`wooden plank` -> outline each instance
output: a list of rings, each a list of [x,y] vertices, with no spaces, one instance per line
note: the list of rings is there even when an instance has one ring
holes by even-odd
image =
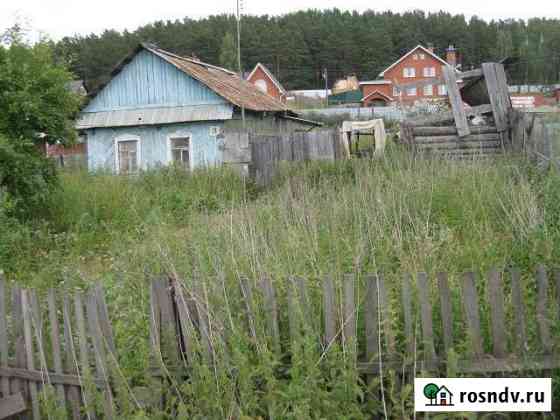
[[[161,316],[161,312],[158,300],[158,291],[157,293],[158,284],[158,280],[152,280],[150,287],[150,317],[149,321],[150,331],[150,340],[152,352],[152,356],[158,365],[161,361]]]
[[[240,276],[239,278],[242,297],[245,304],[245,308],[248,324],[248,328],[249,332],[252,337],[255,344],[258,345],[254,313],[253,308],[253,303],[252,288],[248,278],[244,276]]]
[[[453,323],[452,300],[447,273],[443,272],[439,272],[436,276],[437,278],[440,301],[440,307],[442,322],[443,341],[446,354],[453,348]]]
[[[202,349],[208,363],[213,363],[213,356],[214,352],[212,342],[212,327],[210,317],[210,310],[208,302],[208,298],[204,281],[196,272],[193,276],[193,289],[196,301],[196,306],[199,323],[199,327],[202,343]]]
[[[96,376],[102,379],[104,383],[103,391],[104,401],[103,407],[104,415],[104,419],[110,420],[114,418],[113,407],[113,399],[110,385],[108,368],[103,340],[103,334],[99,322],[98,307],[95,290],[91,290],[86,296],[86,308],[89,334],[92,340],[96,371]]]
[[[336,340],[336,308],[335,289],[333,279],[331,275],[324,276],[323,285],[323,307],[325,335],[324,336],[324,344],[327,348]]]
[[[425,359],[430,360],[434,359],[436,357],[433,333],[433,320],[432,307],[430,297],[430,292],[431,288],[427,274],[423,272],[417,273],[417,287],[420,306],[421,324],[423,343],[423,347]]]
[[[175,317],[170,287],[168,280],[164,278],[162,279],[156,280],[156,290],[160,313],[160,331],[161,349],[165,362],[171,366],[177,366],[180,360],[178,350],[178,344]]]
[[[493,357],[482,357],[475,359],[461,359],[457,361],[454,368],[457,373],[473,374],[478,373],[486,374],[506,372],[529,372],[539,370],[552,370],[560,367],[560,356],[556,354],[521,358],[511,357],[503,359],[497,359]],[[383,370],[394,370],[413,374],[417,374],[417,366],[415,366],[413,361],[403,364],[402,360],[383,360]],[[356,367],[360,373],[370,375],[378,374],[380,369],[379,362],[375,361],[370,363],[359,362]],[[438,359],[423,363],[423,368],[428,371],[437,371],[446,368],[444,359]]]
[[[65,294],[63,298],[63,315],[64,335],[66,355],[65,362],[65,371],[74,376],[78,374],[77,364],[78,364],[74,343],[71,319],[71,307],[69,297]],[[81,416],[80,409],[80,388],[77,386],[70,386],[68,390],[68,399],[70,403],[72,416],[72,420],[80,420]],[[52,374],[51,376],[51,381],[53,381]]]
[[[499,99],[501,107],[504,111],[506,123],[507,121],[509,125],[509,116],[512,109],[512,105],[508,86],[506,73],[503,64],[499,63],[494,64],[496,74],[498,90],[498,99]]]
[[[479,357],[483,354],[483,350],[481,334],[479,309],[478,298],[475,281],[475,274],[472,272],[464,273],[462,284],[463,304],[467,329],[471,344],[471,349],[475,357]]]
[[[552,343],[550,333],[549,319],[547,314],[548,308],[548,281],[546,268],[541,263],[537,267],[536,278],[537,276],[537,302],[536,309],[537,313],[536,315],[540,339],[544,353],[550,353],[552,350]]]
[[[307,334],[311,331],[319,331],[319,328],[313,330],[314,323],[314,319],[312,315],[308,293],[307,288],[307,282],[305,278],[300,277],[296,277],[295,280],[297,286],[299,302],[300,306],[303,316],[303,325]]]
[[[412,310],[412,283],[410,274],[404,274],[402,283],[401,292],[402,303],[403,307],[404,321],[404,334],[406,350],[410,357],[414,352],[415,346],[413,331]]]
[[[503,108],[500,98],[500,89],[496,72],[496,63],[482,63],[482,68],[490,101],[495,122],[498,132],[504,131],[508,128],[507,113],[506,115],[507,110]]]
[[[272,345],[275,352],[279,354],[281,350],[280,343],[280,332],[278,322],[278,311],[276,299],[276,292],[273,284],[269,276],[265,275],[261,277],[261,285],[264,295],[264,299],[266,315],[269,333],[272,339]]]
[[[502,274],[495,269],[492,269],[488,274],[488,300],[490,311],[491,328],[493,348],[493,355],[497,358],[503,358],[506,354],[506,350],[507,340],[505,332],[506,330],[504,304],[503,285]]]
[[[560,322],[560,269],[556,269],[555,271],[554,269],[554,275],[556,291],[556,295],[557,317],[557,322]]]
[[[443,78],[447,86],[448,96],[450,102],[455,123],[459,137],[463,137],[471,133],[468,124],[467,117],[457,82],[455,71],[455,69],[450,66],[442,66],[442,72]]]
[[[500,141],[500,137],[498,133],[491,133],[487,134],[473,134],[460,138],[455,135],[442,135],[426,137],[427,136],[419,136],[415,137],[415,141],[417,145],[429,143],[457,143],[480,142],[484,142],[489,141],[491,142]]]
[[[382,322],[385,339],[387,350],[389,354],[393,354],[395,351],[395,338],[392,326],[390,314],[390,305],[386,283],[382,274],[378,272],[377,279],[379,300],[382,318]]]
[[[5,396],[4,398],[0,399],[0,419],[6,419],[13,416],[23,413],[27,410],[23,396],[20,392],[9,396]]]
[[[13,318],[12,331],[15,342],[15,367],[26,369],[24,330],[23,323],[23,311],[21,297],[21,289],[15,285],[12,289],[12,306]],[[23,381],[17,379],[12,382],[12,393],[22,392],[26,400],[30,399],[28,389]]]
[[[8,367],[8,350],[9,346],[8,344],[7,321],[6,314],[7,316],[6,299],[7,295],[6,290],[4,274],[0,270],[0,367]],[[10,394],[10,384],[8,378],[0,377],[0,391],[5,398]]]
[[[343,337],[345,349],[350,351],[350,354],[356,356],[357,343],[356,336],[357,325],[356,314],[355,291],[355,276],[352,274],[346,274],[344,277],[344,285],[343,292],[344,290],[343,327]]]
[[[30,298],[27,290],[21,290],[21,297],[23,312],[24,335],[26,363],[26,368],[30,370],[35,370],[34,356],[33,354],[32,325],[32,310]],[[40,420],[40,410],[37,383],[35,382],[28,382],[32,411],[33,420]]]
[[[182,353],[185,357],[187,363],[191,364],[195,362],[195,344],[196,342],[195,331],[192,317],[190,313],[185,294],[185,292],[177,280],[173,280],[172,285],[174,289],[174,293],[181,331],[182,332],[183,344]]]
[[[450,150],[467,150],[471,149],[480,150],[491,149],[495,150],[501,148],[501,142],[498,140],[494,141],[474,142],[467,142],[439,143],[423,143],[417,144],[417,151],[443,150],[447,151]]]
[[[289,323],[290,339],[292,346],[298,342],[300,335],[300,321],[299,323],[300,315],[298,306],[298,302],[296,290],[296,279],[292,276],[288,276],[286,287],[287,293],[288,319]]]
[[[103,338],[106,344],[109,351],[111,352],[112,358],[116,358],[116,349],[114,341],[113,329],[110,320],[109,313],[107,305],[105,298],[105,294],[101,282],[96,282],[94,287],[96,299],[98,307],[99,323],[103,334]]]
[[[510,268],[512,301],[514,322],[515,339],[517,354],[521,356],[527,352],[528,348],[525,325],[525,309],[520,280],[521,276],[519,270],[515,268]]]
[[[464,79],[480,77],[483,75],[482,70],[483,69],[477,68],[479,69],[475,69],[462,72],[459,73],[458,76],[459,79]]]
[[[82,378],[92,378],[89,362],[88,347],[83,301],[81,292],[74,292],[74,310],[77,329],[79,348],[79,354],[81,371],[80,373]],[[94,396],[87,392],[87,387],[81,391],[83,391],[83,399],[87,414],[89,418],[96,418],[93,403],[94,405]]]
[[[62,356],[60,342],[60,336],[58,316],[56,305],[56,297],[54,289],[49,289],[47,298],[50,328],[50,334],[52,350],[52,354],[54,365],[54,371],[58,374],[63,374],[62,360]],[[59,402],[63,407],[65,404],[65,394],[63,385],[60,384],[56,385],[56,390]]]
[[[416,138],[426,136],[424,137],[445,136],[457,136],[457,128],[454,126],[426,126],[422,127],[414,127],[413,132]],[[486,126],[470,126],[471,135],[488,134],[498,134],[495,126],[484,125]]]
[[[35,382],[39,384],[46,382],[46,376],[44,371],[35,369],[9,367],[5,368],[0,366],[0,375],[10,378],[22,380],[28,382]],[[66,374],[58,374],[53,372],[49,372],[49,382],[55,385],[63,385],[79,387],[83,385],[83,379],[82,379],[76,375]],[[103,387],[105,383],[103,380],[97,377],[92,377],[91,379],[94,385],[98,387]]]
[[[377,275],[371,274],[366,276],[366,280],[365,319],[366,341],[366,359],[370,362],[375,358],[380,357],[379,323],[379,302],[377,280]]]

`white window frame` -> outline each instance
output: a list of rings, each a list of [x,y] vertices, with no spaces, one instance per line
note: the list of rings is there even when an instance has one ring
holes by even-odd
[[[179,131],[171,133],[167,137],[167,155],[168,165],[173,165],[172,148],[172,139],[189,138],[189,165],[188,169],[191,170],[193,169],[193,138],[192,133]]]
[[[423,70],[423,76],[426,77],[435,77],[436,75],[436,71],[435,67],[424,67]]]
[[[415,68],[413,67],[407,67],[403,68],[403,77],[406,78],[412,78],[416,77]]]
[[[116,137],[114,140],[114,147],[115,169],[115,173],[120,174],[119,149],[119,143],[123,142],[132,141],[137,141],[137,171],[139,171],[142,167],[141,139],[138,135],[130,134],[125,133]],[[135,173],[131,172],[129,173]]]
[[[393,96],[397,97],[401,96],[402,92],[400,88],[396,86],[393,86]]]
[[[425,58],[425,53],[420,53],[419,55],[419,59],[422,60],[426,59]]]
[[[433,96],[433,85],[429,84],[423,87],[423,95],[426,96]]]
[[[447,96],[447,90],[446,86],[447,85],[442,84],[438,85],[438,95],[441,96]]]
[[[417,96],[417,90],[416,86],[411,86],[406,88],[406,96]]]
[[[419,57],[418,54],[413,54],[413,58],[414,60],[418,60]]]

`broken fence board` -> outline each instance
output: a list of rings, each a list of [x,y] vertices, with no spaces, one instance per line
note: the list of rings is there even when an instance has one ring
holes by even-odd
[[[501,85],[498,80],[498,77],[496,71],[496,63],[483,63],[482,68],[487,89],[491,104],[495,122],[498,132],[506,131],[508,125],[507,116],[507,110],[501,100],[501,92],[500,94]]]
[[[412,308],[412,289],[411,274],[404,274],[403,279],[401,293],[402,303],[403,307],[404,327],[404,333],[406,349],[408,354],[412,355],[414,351],[415,345],[413,333]]]
[[[261,286],[263,290],[264,296],[265,309],[267,316],[268,330],[272,340],[273,349],[278,353],[281,351],[280,344],[280,332],[278,322],[278,311],[276,297],[276,292],[273,284],[269,276],[264,275],[261,280]]]
[[[345,348],[349,350],[352,355],[356,354],[357,345],[356,330],[357,328],[355,294],[355,275],[351,274],[344,275],[344,285],[343,290],[344,294],[343,321],[343,335]]]
[[[425,359],[430,360],[434,359],[436,357],[433,333],[433,318],[430,294],[431,287],[430,286],[428,277],[426,273],[422,272],[417,274],[417,284],[418,296],[420,304],[421,323],[423,346]]]
[[[453,322],[452,299],[447,273],[443,272],[440,272],[436,274],[437,279],[440,301],[440,306],[443,334],[443,341],[446,354],[453,348]]]
[[[25,346],[26,368],[30,370],[35,370],[34,355],[33,356],[32,321],[32,306],[28,290],[21,290],[21,297],[23,312],[23,316],[24,336]],[[28,381],[28,384],[31,402],[33,420],[40,420],[40,410],[38,394],[38,386],[37,382]]]
[[[65,362],[65,368],[67,373],[74,375],[78,375],[79,372],[77,368],[78,362],[74,343],[72,326],[71,321],[71,305],[68,295],[63,295],[63,313],[64,335],[66,355]],[[77,386],[70,386],[68,390],[68,399],[70,403],[72,416],[72,420],[78,420],[81,418],[80,407],[80,388]],[[52,376],[50,381],[53,381]]]
[[[8,418],[22,413],[26,411],[27,409],[23,396],[21,393],[11,395],[0,398],[0,420],[3,420]]]
[[[388,353],[392,355],[395,351],[395,338],[391,320],[390,311],[389,299],[388,292],[384,278],[382,274],[378,273],[377,275],[378,293],[382,318],[382,322],[385,339]]]
[[[8,367],[8,350],[9,346],[8,344],[7,321],[7,307],[6,309],[7,298],[4,275],[0,270],[0,367]],[[4,397],[8,396],[10,393],[10,386],[9,379],[2,377],[0,380],[0,391]]]
[[[377,280],[377,276],[369,274],[366,278],[365,318],[366,342],[366,358],[369,363],[375,358],[380,356],[379,323],[379,304]]]
[[[525,325],[525,309],[524,300],[521,287],[521,275],[519,270],[515,268],[510,268],[509,270],[511,278],[511,295],[513,310],[514,330],[515,334],[514,339],[516,347],[517,353],[520,356],[526,353],[528,349]]]
[[[506,350],[507,338],[505,332],[506,330],[504,304],[503,285],[502,274],[495,269],[492,269],[488,274],[488,279],[487,283],[488,289],[488,301],[490,312],[491,331],[493,348],[493,355],[497,358],[503,358],[506,354]]]
[[[47,297],[49,321],[50,325],[52,352],[55,373],[59,374],[63,374],[62,357],[60,341],[60,334],[57,309],[56,306],[56,297],[54,289],[49,289]],[[60,384],[56,385],[56,390],[59,402],[63,407],[65,404],[65,393],[63,385]]]
[[[457,80],[455,72],[455,69],[450,66],[443,66],[442,69],[443,78],[447,86],[448,96],[450,102],[459,138],[466,136],[471,133],[468,125],[467,117],[459,89],[457,84]]]
[[[538,265],[536,274],[537,280],[537,304],[536,308],[537,312],[536,316],[540,339],[543,351],[546,353],[550,353],[552,349],[552,343],[550,333],[549,319],[547,314],[548,308],[548,280],[546,268],[542,265]]]
[[[336,292],[332,276],[326,275],[323,281],[323,303],[324,321],[325,329],[324,344],[328,349],[335,340],[337,335],[336,330]]]
[[[475,274],[472,272],[468,272],[463,275],[462,287],[463,297],[463,304],[466,324],[472,347],[472,351],[475,357],[480,357],[483,353],[479,308],[478,297],[475,281]]]

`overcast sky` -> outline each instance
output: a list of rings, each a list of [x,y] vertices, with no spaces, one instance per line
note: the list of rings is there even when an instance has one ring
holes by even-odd
[[[99,33],[105,29],[132,30],[144,24],[163,19],[181,19],[186,16],[198,18],[213,14],[232,13],[235,8],[236,0],[150,0],[0,0],[0,30],[12,25],[15,19],[26,18],[35,32],[42,31],[55,40],[68,35],[78,34]],[[341,9],[363,11],[371,8],[377,11],[390,10],[400,12],[417,8],[422,4],[422,9],[429,11],[443,10],[456,14],[460,13],[469,17],[475,14],[487,20],[505,18],[555,17],[560,19],[560,0],[533,0],[529,2],[496,0],[477,0],[450,2],[446,0],[426,0],[422,3],[410,0],[261,0],[243,0],[245,13],[256,15],[265,14],[276,15],[298,10],[312,8],[323,9],[336,7]]]

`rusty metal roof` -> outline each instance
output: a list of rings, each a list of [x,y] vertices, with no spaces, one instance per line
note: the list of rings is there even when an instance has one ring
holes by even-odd
[[[239,107],[254,111],[263,111],[276,112],[287,111],[291,113],[285,104],[273,97],[261,91],[252,84],[241,78],[235,73],[226,69],[203,62],[196,59],[183,57],[161,49],[154,45],[142,42],[134,51],[119,63],[111,73],[111,77],[116,76],[141,50],[146,50],[156,55],[191,77],[197,80],[231,103]],[[106,86],[107,82],[91,93],[89,99],[92,99]]]

